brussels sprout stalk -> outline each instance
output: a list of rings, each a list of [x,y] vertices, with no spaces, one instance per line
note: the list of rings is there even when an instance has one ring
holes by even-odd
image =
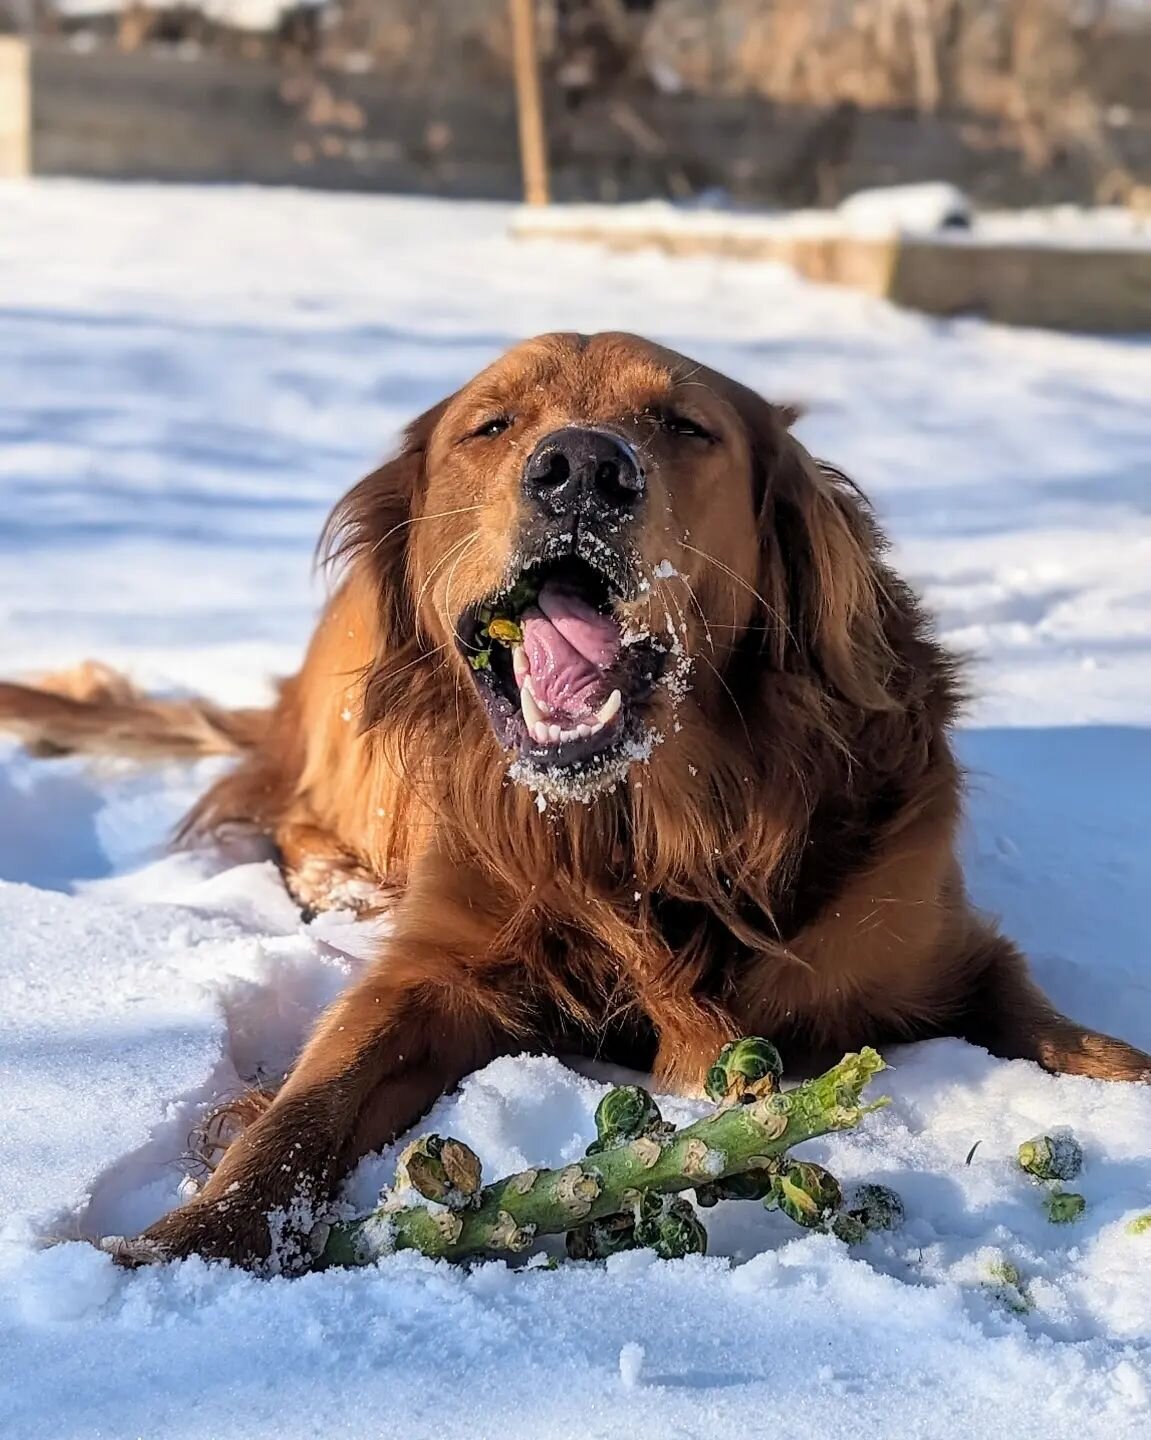
[[[628,1216],[638,1235],[636,1241],[671,1254],[700,1249],[699,1223],[687,1202],[662,1204],[653,1220],[648,1197],[668,1196],[767,1168],[801,1141],[856,1126],[866,1114],[887,1102],[862,1103],[863,1088],[886,1066],[875,1050],[850,1054],[824,1074],[788,1092],[777,1092],[759,1076],[748,1076],[750,1087],[740,1094],[734,1078],[721,1092],[730,1103],[682,1130],[670,1130],[641,1093],[631,1093],[596,1118],[600,1139],[584,1159],[559,1169],[528,1170],[483,1187],[458,1208],[403,1205],[386,1195],[380,1207],[366,1217],[330,1226],[320,1250],[319,1265],[364,1265],[392,1251],[414,1249],[432,1257],[456,1260],[524,1251],[541,1235],[583,1231],[585,1240],[576,1240],[577,1253],[593,1255],[629,1245]],[[442,1158],[449,1141],[430,1147]],[[588,1228],[598,1223],[602,1235],[587,1237]]]

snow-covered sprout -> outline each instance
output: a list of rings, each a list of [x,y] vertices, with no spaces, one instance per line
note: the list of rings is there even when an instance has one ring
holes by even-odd
[[[1070,1133],[1053,1135],[1042,1134],[1024,1142],[1018,1148],[1018,1163],[1024,1171],[1037,1179],[1045,1181],[1069,1181],[1075,1179],[1081,1171],[1083,1160],[1082,1148]]]
[[[1018,1148],[1017,1156],[1020,1167],[1033,1178],[1047,1185],[1050,1193],[1044,1197],[1043,1204],[1047,1217],[1052,1223],[1061,1224],[1073,1222],[1085,1212],[1086,1202],[1082,1195],[1064,1191],[1059,1182],[1072,1180],[1080,1174],[1083,1162],[1082,1147],[1069,1132],[1054,1134],[1042,1134],[1022,1143]]]
[[[833,1232],[848,1244],[860,1243],[868,1233],[898,1229],[905,1219],[905,1207],[898,1193],[886,1186],[875,1183],[860,1183],[845,1193],[842,1212],[834,1219]]]
[[[1000,1302],[1007,1308],[1018,1315],[1026,1314],[1035,1307],[1025,1279],[1017,1266],[1006,1258],[993,1262],[988,1266],[986,1283]]]
[[[1043,1200],[1044,1206],[1048,1219],[1055,1224],[1070,1223],[1080,1218],[1086,1209],[1086,1200],[1081,1194],[1070,1192],[1057,1188]]]

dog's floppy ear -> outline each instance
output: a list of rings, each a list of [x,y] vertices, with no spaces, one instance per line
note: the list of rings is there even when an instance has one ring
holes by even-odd
[[[894,702],[888,686],[896,665],[886,633],[886,618],[891,607],[890,576],[881,558],[885,542],[859,489],[842,473],[814,459],[789,430],[796,417],[791,407],[776,407],[746,391],[739,406],[751,439],[761,561],[759,589],[770,610],[765,627],[766,649],[775,668],[814,674],[842,698],[867,710],[888,710]]]
[[[317,553],[324,565],[340,568],[359,565],[369,567],[378,601],[381,638],[386,649],[394,650],[412,638],[416,629],[408,573],[408,546],[414,511],[424,486],[426,450],[433,430],[449,402],[446,398],[407,425],[398,454],[355,485],[336,505],[324,528]]]
[[[788,430],[792,429],[807,413],[807,407],[801,402],[796,402],[773,403],[772,408],[781,424]]]

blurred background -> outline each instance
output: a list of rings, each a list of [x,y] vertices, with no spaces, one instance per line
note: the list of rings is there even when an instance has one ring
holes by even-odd
[[[5,46],[8,170],[23,164],[34,173],[195,180],[244,180],[507,200],[519,194],[511,15],[518,9],[534,12],[552,194],[559,200],[715,199],[742,206],[828,206],[861,187],[944,178],[987,206],[1061,202],[1151,205],[1151,7],[1143,0],[542,0],[517,7],[506,0],[212,0],[168,5],[114,0],[0,0],[0,33],[28,41],[30,54]],[[31,95],[26,154],[13,154],[16,70],[27,66]]]

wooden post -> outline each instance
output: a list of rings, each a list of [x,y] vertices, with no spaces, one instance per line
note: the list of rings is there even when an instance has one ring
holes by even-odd
[[[546,206],[549,202],[549,190],[546,134],[541,94],[536,17],[536,0],[509,0],[513,40],[514,69],[522,172],[525,202],[532,206]]]
[[[31,171],[31,63],[29,42],[24,38],[0,36],[0,177],[10,178],[27,176]]]

